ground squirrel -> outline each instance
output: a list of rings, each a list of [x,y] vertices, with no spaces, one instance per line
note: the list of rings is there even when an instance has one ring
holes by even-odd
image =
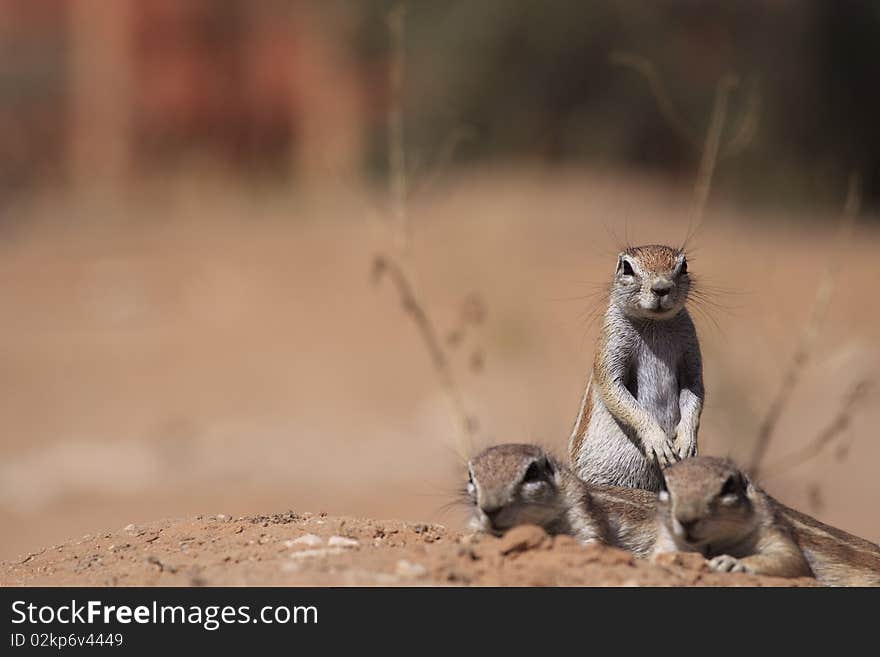
[[[694,324],[685,306],[692,284],[683,250],[661,245],[629,247],[620,253],[593,365],[569,444],[571,464],[576,474],[589,483],[659,490],[662,482],[661,468],[697,453],[697,436],[704,395],[700,349]]]
[[[658,527],[655,553],[674,551],[696,551],[710,559],[710,566],[715,570],[787,577],[815,576],[822,584],[848,586],[880,586],[880,546],[827,525],[785,506],[762,491],[732,461],[711,457],[699,457],[682,461],[664,471],[665,488],[658,496]]]
[[[549,534],[570,534],[584,542],[597,541],[628,550],[639,556],[646,556],[651,552],[655,542],[656,495],[648,491],[631,488],[617,488],[591,485],[584,482],[538,446],[526,444],[506,444],[487,448],[468,463],[469,476],[466,493],[468,501],[472,508],[471,529],[497,534],[518,525],[533,524],[543,527]]]

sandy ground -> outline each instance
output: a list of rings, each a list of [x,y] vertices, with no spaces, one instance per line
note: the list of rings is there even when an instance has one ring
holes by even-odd
[[[326,581],[334,560],[393,577],[401,558],[424,564],[429,581],[442,581],[458,548],[462,512],[450,503],[463,478],[463,456],[455,445],[453,422],[422,343],[388,283],[376,286],[369,276],[374,255],[392,248],[377,191],[247,189],[207,176],[147,184],[121,198],[48,196],[6,208],[0,230],[0,297],[5,300],[0,332],[0,529],[0,558],[12,564],[51,545],[62,545],[18,566],[4,565],[4,581],[185,581],[187,568],[198,562],[207,581]],[[687,231],[688,187],[598,172],[514,169],[446,178],[411,201],[412,247],[408,260],[419,293],[443,337],[460,325],[464,299],[477,292],[488,308],[484,323],[470,327],[449,354],[467,406],[480,423],[476,447],[501,442],[536,442],[563,454],[598,332],[589,315],[602,303],[596,293],[612,274],[619,241],[680,243]],[[694,310],[703,348],[708,397],[700,435],[702,453],[745,459],[809,316],[826,266],[839,267],[827,318],[779,424],[766,463],[784,463],[761,482],[773,496],[829,523],[878,542],[880,386],[869,387],[829,444],[801,464],[786,465],[789,454],[813,441],[837,416],[854,385],[875,384],[880,368],[880,324],[875,300],[880,238],[875,217],[861,217],[845,250],[838,249],[832,211],[799,217],[712,200],[706,223],[692,243],[691,268],[712,301]],[[400,547],[373,547],[376,521],[360,521],[330,530],[310,519],[290,525],[203,521],[153,525],[157,519],[225,513],[238,519],[285,508],[364,518],[393,518],[448,526],[433,544],[397,523],[380,523],[408,537]],[[306,531],[356,536],[359,548],[292,567],[284,542]],[[483,584],[541,555],[588,560],[586,555],[556,545],[513,557],[498,556],[487,540],[485,563],[502,564],[468,576]],[[161,533],[155,557],[181,567],[174,574],[149,565],[141,538],[109,530],[129,524]],[[224,546],[203,561],[191,561],[179,544],[185,538]],[[627,565],[620,580],[655,568]],[[248,546],[263,531],[272,537],[269,544]],[[552,577],[581,577],[561,567]],[[93,556],[110,568],[84,565]],[[130,575],[113,565],[131,563]]]
[[[596,545],[583,546],[567,536],[550,537],[536,526],[517,527],[502,537],[456,534],[439,525],[356,519],[290,511],[282,514],[233,518],[226,515],[135,525],[95,536],[90,535],[33,553],[18,561],[0,563],[0,585],[173,586],[272,585],[367,586],[759,586],[816,586],[815,579],[786,579],[711,572],[700,554],[668,554],[655,563],[635,558],[625,551]]]

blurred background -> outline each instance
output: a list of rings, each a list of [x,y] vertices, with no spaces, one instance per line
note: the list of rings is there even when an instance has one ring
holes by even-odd
[[[532,440],[563,454],[592,358],[602,293],[622,243],[688,243],[703,299],[694,309],[702,341],[708,395],[701,432],[701,451],[749,462],[764,425],[768,441],[761,481],[772,494],[822,520],[879,541],[878,310],[880,167],[880,7],[872,1],[754,0],[739,3],[535,0],[444,1],[0,0],[0,368],[0,560],[69,538],[158,517],[295,510],[431,521],[460,527],[460,512],[450,507],[463,471],[448,394],[460,397],[475,445]],[[701,155],[722,78],[737,76],[722,113],[712,190],[698,231],[690,220]],[[391,280],[370,275],[379,255],[401,267],[434,333],[447,370],[439,369]],[[860,176],[861,206],[854,223],[840,219],[852,174]]]

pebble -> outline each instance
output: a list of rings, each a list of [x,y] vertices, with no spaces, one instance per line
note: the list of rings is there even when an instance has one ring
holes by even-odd
[[[580,541],[573,537],[568,535],[557,535],[553,537],[552,545],[555,550],[567,550],[578,551],[582,549],[583,545]]]
[[[351,538],[339,536],[331,536],[328,541],[328,546],[333,547],[340,547],[351,548],[359,546],[359,541]]]
[[[600,564],[609,566],[626,565],[634,565],[634,556],[628,551],[604,545],[598,542],[594,541],[583,546],[581,555],[587,562]]]
[[[123,528],[123,531],[130,532],[134,532],[136,529],[136,525],[132,523],[130,523]]]
[[[319,536],[312,534],[306,534],[304,535],[292,540],[286,540],[284,543],[285,547],[289,548],[298,545],[304,545],[308,547],[315,547],[320,545],[324,542]]]
[[[323,557],[341,554],[345,551],[343,548],[337,547],[330,548],[308,549],[307,550],[295,551],[288,555],[288,558],[294,560],[304,559],[316,557]]]
[[[505,555],[520,552],[524,552],[538,547],[542,545],[548,537],[545,531],[540,527],[533,525],[521,525],[513,528],[502,537],[500,544],[500,552]]]
[[[651,560],[655,564],[663,566],[675,566],[682,567],[689,570],[702,571],[709,571],[708,563],[700,553],[688,552],[669,552],[654,555]]]
[[[395,571],[397,575],[402,577],[413,578],[421,577],[427,573],[427,569],[423,565],[405,560],[399,560],[396,565]]]

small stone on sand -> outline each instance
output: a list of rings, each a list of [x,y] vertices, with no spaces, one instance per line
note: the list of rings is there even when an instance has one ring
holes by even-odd
[[[298,545],[303,545],[309,547],[315,547],[320,545],[324,542],[319,536],[312,534],[306,534],[304,535],[292,540],[286,540],[284,543],[285,547],[289,548]]]
[[[426,574],[427,570],[422,564],[414,563],[404,559],[397,562],[395,571],[398,576],[409,578],[415,578],[420,577]]]
[[[540,527],[533,525],[521,525],[511,529],[502,537],[500,547],[500,552],[505,555],[519,552],[524,552],[538,547],[543,544],[548,537],[545,531]]]

